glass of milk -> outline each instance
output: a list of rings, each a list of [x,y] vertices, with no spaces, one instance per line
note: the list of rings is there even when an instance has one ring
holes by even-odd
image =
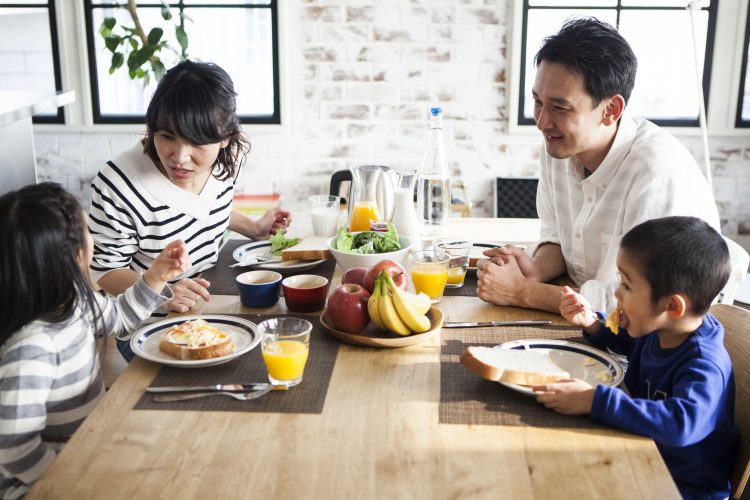
[[[331,195],[318,195],[314,196],[310,196],[308,200],[311,206],[311,215],[314,236],[331,236],[335,235],[338,229],[338,221],[340,210],[340,197]]]

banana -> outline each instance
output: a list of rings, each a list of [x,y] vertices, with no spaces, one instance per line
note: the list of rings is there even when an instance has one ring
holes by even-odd
[[[402,320],[399,316],[395,308],[393,300],[388,291],[388,286],[383,283],[382,278],[381,277],[380,295],[379,302],[378,302],[381,319],[388,330],[399,335],[407,336],[412,332]]]
[[[380,297],[379,292],[381,287],[380,285],[380,281],[376,280],[374,289],[372,294],[368,300],[367,307],[370,319],[379,329],[383,330],[387,330],[387,329],[382,320],[381,315],[379,309],[379,305]]]
[[[403,291],[401,295],[403,296],[408,303],[412,304],[412,306],[417,313],[418,314],[426,314],[429,310],[431,306],[431,300],[429,296],[423,292],[421,292],[418,294],[413,294]]]
[[[405,325],[415,333],[423,333],[429,330],[431,325],[430,319],[424,314],[417,313],[415,305],[405,296],[412,295],[396,287],[390,275],[386,275],[386,282],[392,293],[392,300],[396,311]]]

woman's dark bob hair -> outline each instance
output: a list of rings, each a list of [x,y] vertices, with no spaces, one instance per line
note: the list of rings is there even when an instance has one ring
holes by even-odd
[[[200,145],[229,141],[228,145],[220,151],[215,163],[213,175],[221,181],[236,174],[250,148],[250,144],[242,134],[239,119],[236,113],[236,95],[231,78],[221,67],[212,63],[195,62],[187,60],[178,64],[165,73],[160,81],[148,107],[146,115],[147,134],[143,141],[145,150],[156,164],[161,165],[154,144],[154,135],[159,131],[165,131],[193,144]]]

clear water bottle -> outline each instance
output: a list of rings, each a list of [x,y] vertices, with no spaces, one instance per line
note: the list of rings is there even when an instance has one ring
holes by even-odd
[[[450,172],[446,155],[442,132],[442,110],[439,106],[431,108],[430,129],[427,148],[423,160],[418,179],[417,198],[417,212],[422,223],[423,233],[429,235],[437,234],[440,226],[447,224],[451,208]]]

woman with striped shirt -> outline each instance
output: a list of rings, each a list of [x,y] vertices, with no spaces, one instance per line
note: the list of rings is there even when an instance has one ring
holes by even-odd
[[[193,265],[173,286],[175,298],[164,306],[170,311],[185,312],[194,306],[199,297],[209,301],[209,282],[195,276],[216,263],[221,240],[227,228],[253,239],[264,239],[279,230],[284,231],[291,221],[290,213],[280,208],[269,209],[257,222],[232,208],[233,191],[240,167],[250,147],[242,133],[236,111],[236,95],[231,78],[224,70],[214,64],[183,61],[166,73],[157,87],[146,113],[147,134],[143,140],[108,163],[92,181],[92,202],[89,215],[89,227],[95,243],[92,273],[103,290],[116,295],[132,285],[164,247],[167,241],[182,239],[187,246]]]
[[[184,272],[190,265],[184,242],[175,241],[167,245],[133,286],[115,300],[93,291],[89,271],[93,250],[93,242],[87,230],[85,216],[76,199],[57,184],[45,183],[28,186],[0,197],[0,289],[4,291],[0,306],[0,498],[17,498],[25,494],[55,457],[58,449],[76,430],[104,394],[104,385],[94,337],[113,334],[124,340],[157,308],[173,297],[166,282]]]

